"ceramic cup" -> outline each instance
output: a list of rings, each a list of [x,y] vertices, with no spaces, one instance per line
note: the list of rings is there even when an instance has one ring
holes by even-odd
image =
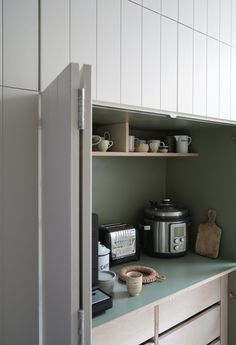
[[[98,150],[104,152],[105,152],[113,145],[113,141],[108,140],[104,139],[103,139],[99,142],[98,146]]]
[[[134,152],[135,148],[135,136],[129,136],[129,152]]]
[[[142,273],[134,271],[131,271],[127,273],[126,282],[128,292],[130,296],[138,296],[140,293],[142,289],[142,281],[143,277]]]
[[[92,145],[97,145],[101,142],[102,138],[100,136],[96,135],[92,135]]]
[[[156,153],[159,149],[161,147],[165,145],[166,144],[162,141],[158,140],[154,139],[156,140],[152,139],[154,140],[149,140],[148,142],[149,144],[150,152]]]
[[[148,152],[149,148],[149,145],[145,143],[141,143],[135,146],[135,151],[138,152]]]
[[[100,289],[109,294],[110,294],[113,292],[114,284],[116,277],[116,273],[112,271],[99,271],[98,276],[98,284],[100,288]]]

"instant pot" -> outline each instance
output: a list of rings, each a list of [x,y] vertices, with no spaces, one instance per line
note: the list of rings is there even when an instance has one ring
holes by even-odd
[[[150,201],[150,207],[145,210],[144,220],[144,224],[142,227],[142,239],[144,250],[149,254],[153,256],[166,257],[186,255],[188,244],[189,211],[183,206],[172,203],[170,199],[163,199],[161,203]]]

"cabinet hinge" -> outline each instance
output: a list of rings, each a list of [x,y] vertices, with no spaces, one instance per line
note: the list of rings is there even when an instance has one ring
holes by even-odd
[[[78,89],[78,128],[82,130],[84,129],[85,113],[85,88],[80,88],[82,89]]]
[[[78,313],[78,345],[84,345],[84,310],[79,310]]]

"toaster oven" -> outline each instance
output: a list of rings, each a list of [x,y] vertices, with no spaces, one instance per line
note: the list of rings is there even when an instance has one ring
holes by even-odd
[[[139,243],[138,231],[134,226],[127,224],[117,223],[112,224],[108,224],[100,226],[100,230],[99,237],[100,235],[100,240],[106,247],[110,249],[110,264],[113,265],[123,263],[134,260],[138,260],[140,256]]]

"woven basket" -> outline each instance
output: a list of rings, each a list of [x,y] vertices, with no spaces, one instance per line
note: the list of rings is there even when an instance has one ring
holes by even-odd
[[[143,284],[145,284],[152,283],[152,282],[165,280],[165,276],[161,275],[159,275],[159,273],[152,268],[144,266],[138,265],[129,265],[131,266],[126,266],[121,269],[118,273],[118,277],[123,281],[126,281],[127,275],[128,272],[135,271],[139,272],[143,274]]]

